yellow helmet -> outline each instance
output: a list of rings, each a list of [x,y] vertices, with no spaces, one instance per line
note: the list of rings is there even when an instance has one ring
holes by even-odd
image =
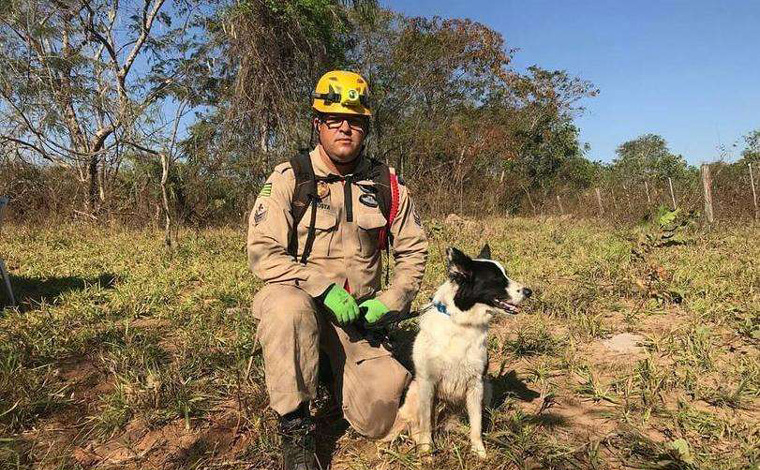
[[[326,73],[320,78],[312,95],[313,100],[312,107],[315,111],[323,113],[347,114],[371,116],[372,112],[369,106],[369,91],[367,82],[357,73],[347,71],[335,70]]]

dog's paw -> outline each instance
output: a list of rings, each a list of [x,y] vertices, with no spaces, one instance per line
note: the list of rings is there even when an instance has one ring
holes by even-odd
[[[480,459],[484,459],[488,456],[487,455],[484,445],[482,442],[473,442],[471,446],[471,448],[472,452],[476,454]]]
[[[396,419],[390,430],[388,432],[384,437],[380,438],[380,441],[384,443],[392,443],[398,438],[405,432],[409,430],[410,424],[398,415],[397,415]]]
[[[417,446],[418,452],[422,455],[432,455],[433,451],[433,447],[432,443],[426,442],[420,442]]]
[[[421,443],[417,445],[417,449],[418,455],[423,466],[427,467],[431,467],[433,463],[433,459],[434,449],[432,443]]]

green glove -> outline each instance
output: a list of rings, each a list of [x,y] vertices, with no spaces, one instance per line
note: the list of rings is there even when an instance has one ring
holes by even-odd
[[[331,311],[340,325],[345,325],[352,322],[358,318],[359,314],[359,309],[354,298],[343,288],[334,284],[328,288],[324,297],[323,303],[327,309]]]
[[[375,298],[376,299],[370,299],[363,302],[359,305],[359,309],[366,308],[365,319],[369,324],[375,323],[377,321],[384,315],[390,311],[382,302]]]

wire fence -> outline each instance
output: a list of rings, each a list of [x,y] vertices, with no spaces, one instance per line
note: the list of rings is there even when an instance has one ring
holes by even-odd
[[[480,176],[467,185],[453,184],[449,175],[423,181],[407,180],[418,210],[426,218],[445,217],[451,213],[478,218],[509,215],[530,216],[550,215],[605,219],[623,223],[635,223],[650,215],[662,206],[696,212],[707,222],[760,220],[759,202],[760,190],[760,161],[747,164],[703,164],[699,172],[690,171],[678,178],[659,178],[610,176],[595,185],[585,189],[566,188],[561,181],[531,189],[528,184],[492,175]],[[8,219],[12,223],[49,224],[73,219],[86,221],[93,220],[80,210],[87,194],[82,185],[62,168],[7,164],[0,166],[0,195],[10,195]],[[199,227],[246,223],[247,215],[260,188],[256,182],[220,179],[208,183],[202,176],[191,180],[185,178],[174,186],[173,194],[174,217],[180,225]],[[108,203],[103,206],[98,220],[139,227],[151,224],[159,227],[161,219],[160,194],[157,190],[155,179],[128,174],[117,182],[109,193]]]
[[[581,192],[552,194],[535,207],[535,212],[546,215],[569,215],[583,217],[594,217],[618,220],[637,220],[645,217],[662,206],[698,213],[707,222],[734,220],[760,220],[760,211],[758,197],[760,190],[760,163],[750,163],[742,167],[717,163],[701,165],[699,177],[676,180],[671,178],[657,179],[640,178],[623,181],[607,182]]]

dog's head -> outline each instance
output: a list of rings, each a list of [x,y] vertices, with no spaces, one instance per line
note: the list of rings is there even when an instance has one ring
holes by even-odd
[[[533,293],[530,289],[508,277],[504,268],[500,263],[491,259],[490,247],[486,244],[476,259],[471,258],[456,248],[451,247],[447,249],[448,271],[449,278],[458,288],[454,298],[454,302],[457,308],[462,311],[468,310],[476,304],[483,304],[510,314],[518,314],[518,305]]]

